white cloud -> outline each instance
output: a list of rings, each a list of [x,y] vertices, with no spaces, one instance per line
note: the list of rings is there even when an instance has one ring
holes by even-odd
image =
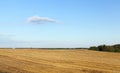
[[[46,17],[34,16],[30,17],[26,20],[30,23],[39,24],[50,22],[51,23],[57,23],[58,21],[54,19]]]

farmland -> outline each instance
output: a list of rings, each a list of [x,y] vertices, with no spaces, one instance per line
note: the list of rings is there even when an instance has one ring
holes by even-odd
[[[81,50],[67,50],[61,49],[63,50],[59,50],[39,49],[0,49],[0,73],[120,73],[120,53],[104,52],[95,51],[87,50],[79,49]]]

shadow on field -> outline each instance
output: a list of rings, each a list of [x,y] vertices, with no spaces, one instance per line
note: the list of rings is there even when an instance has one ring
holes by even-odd
[[[87,73],[108,73],[106,72],[94,70],[89,70],[83,69],[82,72]]]
[[[9,73],[7,72],[6,72],[0,71],[0,73]]]

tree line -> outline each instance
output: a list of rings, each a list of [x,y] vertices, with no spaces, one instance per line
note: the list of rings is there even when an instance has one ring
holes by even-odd
[[[120,44],[115,44],[117,45],[105,45],[93,46],[88,49],[90,50],[103,51],[112,52],[120,52]]]

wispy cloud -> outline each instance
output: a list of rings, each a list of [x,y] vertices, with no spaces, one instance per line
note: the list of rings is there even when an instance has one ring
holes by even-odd
[[[27,19],[27,22],[37,24],[41,24],[50,22],[51,23],[55,23],[59,22],[55,19],[50,18],[46,17],[34,16],[30,17]]]
[[[0,42],[4,42],[11,41],[13,36],[15,35],[11,34],[4,34],[0,33]]]
[[[0,32],[0,39],[3,39],[10,38],[14,35],[12,34],[1,34]]]

